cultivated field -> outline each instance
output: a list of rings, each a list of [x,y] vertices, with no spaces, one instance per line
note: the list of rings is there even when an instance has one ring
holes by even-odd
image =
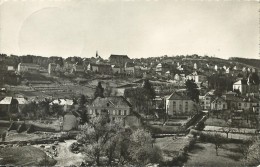
[[[225,166],[245,166],[242,160],[242,154],[238,152],[239,146],[238,144],[226,144],[222,146],[223,147],[219,149],[219,154],[220,155],[216,156],[215,148],[215,145],[211,143],[196,143],[193,150],[189,152],[188,159],[184,166],[202,166],[213,167],[220,166],[218,167]]]

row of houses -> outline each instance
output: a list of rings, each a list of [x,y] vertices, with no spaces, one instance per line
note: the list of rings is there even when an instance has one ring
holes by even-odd
[[[257,97],[253,94],[249,94],[246,96],[239,96],[237,93],[233,92],[229,92],[225,94],[220,97],[213,95],[213,93],[209,92],[203,96],[200,96],[200,105],[203,110],[215,110],[217,111],[231,109],[229,110],[234,110],[253,111],[259,113],[260,109],[260,99],[258,95]]]

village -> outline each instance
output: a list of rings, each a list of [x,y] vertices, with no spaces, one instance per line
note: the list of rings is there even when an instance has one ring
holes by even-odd
[[[164,56],[145,58],[133,58],[129,55],[111,54],[108,59],[104,59],[97,51],[95,55],[83,58],[79,57],[45,57],[30,55],[23,56],[0,54],[0,133],[2,141],[0,143],[0,165],[29,166],[33,165],[62,166],[108,165],[117,166],[127,165],[162,166],[242,166],[259,165],[260,98],[259,79],[260,73],[259,60],[233,57],[227,60],[214,57],[194,55],[185,55]]]

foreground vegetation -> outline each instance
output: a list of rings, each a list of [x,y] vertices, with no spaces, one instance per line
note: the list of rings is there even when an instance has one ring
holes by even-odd
[[[32,146],[26,146],[22,147],[11,147],[1,148],[0,151],[0,157],[3,159],[0,159],[0,164],[3,165],[25,166],[48,166],[52,166],[56,164],[56,160],[52,159],[49,157],[41,150]]]

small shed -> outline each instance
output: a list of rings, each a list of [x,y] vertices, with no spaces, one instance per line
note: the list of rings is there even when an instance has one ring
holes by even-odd
[[[64,115],[63,120],[63,131],[77,130],[81,119],[81,115],[77,112],[75,111],[72,111],[68,112],[68,113]]]

